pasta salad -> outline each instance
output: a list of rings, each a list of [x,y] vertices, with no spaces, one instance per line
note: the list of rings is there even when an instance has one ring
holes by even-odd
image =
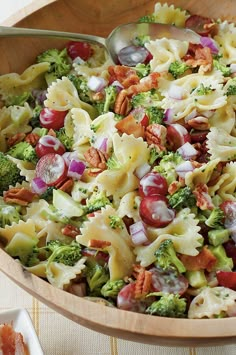
[[[119,64],[114,64],[99,45],[76,41],[69,42],[63,49],[50,49],[38,55],[35,62],[21,74],[13,73],[0,76],[0,240],[2,248],[11,256],[19,261],[25,269],[66,292],[124,310],[166,317],[187,318],[214,318],[236,316],[236,127],[235,122],[236,100],[236,24],[191,14],[172,5],[157,3],[152,14],[141,17],[138,22],[157,22],[190,28],[200,35],[200,44],[165,38],[152,40],[147,36],[134,37],[132,45],[121,50],[118,56]]]

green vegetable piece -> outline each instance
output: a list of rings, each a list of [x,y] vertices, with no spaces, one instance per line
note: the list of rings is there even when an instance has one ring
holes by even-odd
[[[220,61],[216,59],[213,59],[213,67],[216,69],[221,71],[223,75],[223,76],[227,77],[231,75],[231,71],[230,67],[228,67],[224,64],[220,63]]]
[[[197,95],[206,95],[210,94],[213,90],[212,90],[211,86],[205,86],[201,83],[199,87],[198,87],[196,91]]]
[[[84,211],[82,207],[75,201],[73,199],[70,195],[63,191],[59,189],[53,189],[53,200],[52,202],[54,207],[64,215],[64,216],[69,218],[74,217],[79,217],[83,215]]]
[[[88,258],[86,262],[87,269],[85,270],[86,278],[89,288],[89,295],[100,296],[101,294],[101,289],[104,284],[109,280],[109,273],[108,269],[106,265],[103,266],[97,263],[94,259],[90,258]]]
[[[167,294],[163,294],[159,300],[154,302],[146,309],[146,313],[153,315],[165,317],[178,318],[185,318],[186,316],[186,299],[184,298],[180,298],[179,294],[171,294],[165,293]]]
[[[103,109],[103,113],[109,112],[109,111],[113,110],[116,99],[118,92],[116,87],[114,86],[108,86],[107,88],[106,86],[104,90],[105,94],[105,100]]]
[[[134,67],[131,68],[134,69],[139,77],[141,78],[145,77],[149,75],[151,70],[150,63],[146,64],[142,63],[139,63]]]
[[[50,64],[49,68],[48,73],[52,73],[55,79],[56,78],[61,78],[62,76],[66,76],[70,71],[72,67],[69,61],[69,59],[66,48],[62,50],[54,49],[50,49],[45,51],[39,55],[37,57],[37,63],[46,62]]]
[[[5,153],[0,152],[0,195],[2,195],[4,191],[7,191],[10,185],[15,186],[16,182],[21,182],[25,179],[20,175],[20,171],[14,162],[10,160],[11,159],[7,156],[3,154]]]
[[[159,165],[154,167],[153,171],[158,172],[166,178],[168,185],[170,185],[174,180],[175,182],[177,178],[176,167],[180,164],[184,162],[184,160],[180,154],[176,152],[168,152],[168,154],[165,154],[161,160],[160,159]]]
[[[222,271],[230,271],[232,270],[234,266],[232,258],[229,258],[226,254],[226,252],[222,244],[217,246],[210,246],[208,247],[209,249],[214,255],[217,259],[217,263],[216,264],[212,270],[213,271],[221,270]]]
[[[33,146],[27,142],[23,141],[14,145],[7,153],[9,155],[17,159],[30,162],[34,164],[36,164],[38,160],[38,159],[37,155]]]
[[[230,234],[228,230],[223,228],[222,229],[210,230],[208,233],[208,239],[210,244],[214,246],[218,246],[228,241],[230,236]]]
[[[190,208],[195,206],[196,204],[196,199],[191,190],[189,187],[182,187],[184,188],[180,188],[177,192],[172,195],[168,195],[167,197],[169,202],[169,205],[173,208],[180,210],[186,207],[188,207]]]
[[[21,232],[17,232],[5,248],[6,252],[13,257],[18,257],[23,264],[26,264],[29,257],[32,253],[33,252],[33,248],[38,244],[38,238],[35,236],[29,235]]]
[[[172,75],[175,79],[176,79],[183,75],[190,67],[183,62],[178,61],[174,61],[176,62],[171,63],[168,70]]]
[[[70,244],[66,244],[57,240],[51,240],[44,249],[48,252],[52,254],[47,258],[47,264],[46,269],[48,269],[49,265],[53,262],[62,263],[69,266],[73,266],[78,262],[82,255],[81,254],[81,248],[80,244],[73,240]]]
[[[65,147],[67,151],[71,151],[74,143],[73,136],[70,136],[66,133],[65,128],[64,126],[57,131],[56,132],[56,136],[64,146]]]
[[[159,93],[156,89],[152,89],[150,90],[145,92],[141,92],[133,96],[131,100],[131,105],[132,103],[133,108],[140,107],[140,106],[146,108],[153,106],[156,106],[160,108],[161,98]]]
[[[148,107],[145,111],[149,119],[149,124],[163,124],[164,112],[164,110],[159,108],[155,106],[150,106],[152,107]]]
[[[31,96],[30,92],[24,92],[23,94],[19,95],[12,95],[7,98],[6,103],[5,101],[6,106],[15,106],[13,105],[20,106],[24,106],[24,103],[32,99],[32,94]]]
[[[161,267],[162,269],[167,270],[171,268],[173,268],[177,269],[179,273],[182,273],[186,271],[186,268],[177,256],[174,247],[173,241],[170,239],[166,239],[161,243],[159,247],[154,254],[155,254],[156,258],[155,264],[157,267]]]
[[[20,221],[21,217],[21,216],[18,211],[17,207],[3,204],[4,205],[0,205],[0,228],[4,228],[7,225],[12,225],[12,223],[17,223]]]
[[[112,281],[110,280],[106,282],[101,289],[101,293],[103,297],[108,298],[112,298],[116,299],[117,296],[120,291],[126,284],[123,280],[118,280]]]
[[[123,229],[124,227],[124,223],[121,217],[114,215],[110,215],[109,218],[110,219],[110,223],[109,224],[112,229],[118,229],[116,228]]]
[[[89,213],[99,210],[107,205],[111,205],[111,203],[104,191],[97,191],[99,192],[94,192],[90,197],[90,198],[86,200],[86,212]]]
[[[185,276],[188,280],[189,283],[191,287],[196,288],[200,288],[206,286],[207,286],[207,280],[205,276],[204,270],[197,270],[195,271],[186,271]]]

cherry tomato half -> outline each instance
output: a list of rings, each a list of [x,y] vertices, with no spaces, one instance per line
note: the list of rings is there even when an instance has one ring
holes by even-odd
[[[163,270],[160,268],[152,268],[148,270],[151,272],[152,276],[152,286],[154,291],[157,292],[171,293],[176,294],[183,295],[187,289],[188,287],[188,281],[182,274],[178,274],[175,270],[169,269],[171,270]]]
[[[66,150],[64,146],[60,141],[59,139],[50,135],[46,135],[42,137],[41,137],[38,142],[35,148],[36,153],[39,158],[47,154],[54,153],[58,153],[56,154],[62,155],[64,154]]]
[[[168,185],[166,179],[160,174],[156,172],[151,172],[147,174],[143,176],[143,177],[140,181],[139,189],[139,193],[141,197],[157,195],[161,195],[165,196],[167,194],[168,190]]]
[[[64,180],[67,175],[67,167],[65,161],[62,156],[58,154],[51,153],[45,155],[41,157],[36,166],[35,173],[36,171],[36,177],[40,177],[48,186],[54,186],[60,182]]]
[[[173,209],[169,209],[167,204],[168,204],[167,198],[165,196],[159,195],[154,195],[152,196],[144,197],[141,201],[139,208],[139,210],[140,216],[144,223],[145,223],[153,227],[159,228],[167,226],[174,218],[175,216],[175,212]]]
[[[41,126],[45,128],[50,129],[58,130],[64,126],[65,115],[66,116],[68,112],[69,111],[59,111],[52,109],[49,108],[45,108],[41,110],[39,119],[40,121]]]

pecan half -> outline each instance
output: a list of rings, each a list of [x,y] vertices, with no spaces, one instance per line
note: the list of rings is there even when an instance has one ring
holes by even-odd
[[[94,168],[98,168],[102,170],[105,170],[107,166],[106,163],[108,159],[108,154],[96,148],[92,147],[90,147],[84,154],[84,156],[89,165]]]
[[[78,235],[80,234],[80,230],[76,227],[72,225],[68,224],[66,226],[61,229],[62,234],[70,237],[74,238]]]
[[[130,111],[131,109],[131,105],[130,100],[128,97],[126,90],[121,90],[118,94],[116,98],[116,100],[114,106],[114,112],[118,114],[126,116]]]
[[[33,193],[29,190],[23,187],[21,188],[12,188],[4,193],[4,201],[7,203],[14,203],[22,206],[26,206],[33,201],[33,200],[36,195],[37,194]]]
[[[66,178],[54,186],[56,187],[56,188],[68,193],[70,193],[73,187],[74,183],[73,179],[71,178]]]
[[[152,124],[148,126],[147,127],[145,131],[145,138],[147,142],[149,145],[154,144],[154,145],[159,147],[161,151],[167,149],[165,148],[167,129],[162,125],[156,124]]]
[[[11,147],[24,140],[26,135],[24,134],[26,133],[18,133],[12,136],[13,137],[8,138],[7,143],[8,146]]]
[[[145,270],[143,271],[138,273],[137,282],[136,280],[135,287],[135,291],[134,291],[136,299],[145,298],[146,295],[150,292],[152,281],[152,275],[150,271]]]
[[[199,116],[192,119],[188,120],[188,122],[187,122],[189,126],[197,130],[204,131],[209,129],[210,127],[209,121],[207,117],[201,116]]]
[[[30,132],[32,133],[27,134],[25,138],[25,141],[33,146],[37,146],[36,145],[38,142],[40,138],[40,136],[38,134],[34,133]]]
[[[88,247],[94,248],[103,249],[111,245],[111,242],[103,240],[90,239],[88,245]]]

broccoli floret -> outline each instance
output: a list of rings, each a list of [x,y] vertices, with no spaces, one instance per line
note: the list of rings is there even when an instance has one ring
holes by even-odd
[[[66,134],[65,127],[63,127],[56,131],[56,136],[64,146],[65,147],[67,151],[71,151],[74,143],[73,137],[71,137]]]
[[[167,294],[163,294],[159,300],[154,302],[146,309],[146,313],[153,315],[165,317],[178,318],[185,318],[186,316],[186,310],[187,306],[185,298],[180,298],[179,294],[173,294],[165,293]]]
[[[136,46],[143,46],[146,44],[144,43],[150,42],[150,36],[146,35],[138,35],[140,36],[136,36],[133,41],[133,44]]]
[[[117,93],[117,88],[114,86],[109,86],[104,89],[105,93],[105,99],[103,111],[104,113],[108,112],[113,109],[116,98],[118,91]]]
[[[0,203],[0,228],[4,228],[6,225],[10,225],[13,223],[17,223],[20,221],[21,217],[21,216],[19,213],[18,207],[3,204],[2,206]]]
[[[211,211],[210,216],[206,219],[205,223],[208,227],[217,229],[219,227],[223,226],[224,213],[222,209],[218,207],[216,207]]]
[[[0,152],[0,195],[2,195],[4,191],[7,191],[10,185],[15,186],[16,182],[21,182],[25,179],[20,175],[20,171],[14,162],[10,160],[11,159],[7,156],[3,154],[5,153]]]
[[[69,61],[69,59],[66,48],[62,49],[64,50],[52,49],[46,50],[46,51],[37,56],[37,63],[46,62],[48,62],[50,65],[48,72],[48,73],[52,74],[55,78],[61,78],[62,76],[66,76],[70,71],[72,67]]]
[[[110,221],[109,224],[112,229],[118,229],[116,228],[122,229],[124,228],[124,224],[122,218],[118,217],[120,216],[110,215],[109,217]]]
[[[167,270],[173,267],[177,269],[179,273],[182,273],[186,271],[186,268],[177,256],[174,247],[173,241],[171,239],[167,239],[161,243],[159,247],[156,251],[155,253],[156,259],[155,264],[157,267],[161,267],[162,269]]]
[[[223,76],[227,77],[231,75],[231,71],[230,67],[228,67],[224,64],[220,63],[219,60],[215,59],[213,59],[213,64],[214,68],[221,71],[223,75]]]
[[[62,263],[69,266],[73,266],[81,257],[82,256],[81,252],[81,248],[80,244],[73,240],[70,244],[66,244],[57,240],[52,240],[47,243],[46,247],[44,247],[47,252],[51,253],[47,260],[47,269],[49,265],[52,262]]]
[[[178,78],[185,73],[185,71],[189,69],[190,67],[183,62],[177,61],[171,63],[168,70],[176,80]]]
[[[95,211],[100,210],[101,208],[111,204],[110,200],[109,200],[104,191],[97,191],[99,192],[94,192],[86,202],[86,206],[85,209],[87,213],[91,213]]]
[[[40,113],[42,109],[42,106],[40,105],[36,105],[33,110],[33,115],[31,119],[30,120],[30,124],[32,127],[33,128],[40,127],[41,123],[40,125],[40,118],[39,120]]]
[[[123,166],[122,165],[118,159],[113,155],[109,158],[108,157],[107,164],[107,168],[110,169],[119,169]]]
[[[37,155],[33,146],[27,142],[23,141],[14,145],[7,153],[9,155],[17,159],[30,162],[34,164],[36,164],[38,160],[38,159]]]
[[[101,289],[101,293],[103,297],[108,298],[112,298],[116,299],[117,296],[120,291],[126,284],[123,280],[117,280],[113,281],[109,280]]]
[[[90,103],[94,100],[92,100],[92,95],[91,91],[88,87],[86,78],[82,76],[78,76],[74,74],[70,74],[69,73],[68,78],[73,84],[76,88],[78,93],[81,100],[85,102]]]
[[[176,167],[180,164],[184,162],[184,160],[180,154],[176,152],[168,152],[168,154],[165,154],[163,157],[160,161],[158,166],[154,167],[154,171],[157,172],[158,172],[165,177],[168,183],[168,185],[177,179]]]
[[[200,288],[206,286],[207,286],[207,281],[204,270],[191,270],[193,271],[188,271],[185,273],[185,277],[188,279],[189,285],[195,288]]]
[[[15,105],[20,106],[24,106],[24,103],[28,101],[33,99],[33,98],[30,92],[24,92],[23,94],[19,95],[12,95],[7,98],[5,102],[5,105],[8,106],[13,106]]]
[[[57,188],[52,186],[51,186],[49,187],[48,187],[46,191],[40,195],[40,198],[45,200],[50,203],[51,203],[51,202],[53,198],[53,190]]]
[[[157,90],[153,88],[153,89],[150,90],[145,92],[141,92],[133,96],[131,100],[131,103],[134,108],[142,106],[140,107],[142,107],[146,108],[152,106],[156,106],[160,107],[160,96]]]
[[[211,230],[208,233],[208,238],[209,244],[214,245],[212,246],[217,246],[223,244],[229,240],[230,238],[230,232],[222,227],[222,228]]]
[[[210,86],[204,86],[202,82],[199,87],[196,90],[196,94],[199,95],[206,95],[210,94],[213,91],[210,84]]]
[[[164,114],[164,110],[160,108],[153,106],[146,108],[146,110],[145,111],[149,119],[149,124],[162,124],[163,122]]]
[[[145,77],[149,75],[151,70],[150,63],[146,64],[142,63],[139,63],[134,67],[131,68],[134,69],[139,77],[141,78]]]
[[[230,271],[233,269],[234,265],[232,258],[228,257],[226,253],[225,249],[223,245],[213,246],[209,245],[208,247],[209,249],[214,255],[217,259],[217,262],[212,270],[213,271],[221,270],[224,271]]]
[[[153,14],[148,14],[150,15],[146,15],[139,18],[138,22],[142,22],[151,23],[156,22],[155,15]]]
[[[106,264],[103,266],[97,263],[94,259],[90,258],[88,258],[86,262],[86,266],[87,266],[85,271],[86,279],[88,284],[89,290],[89,294],[92,295],[100,296],[101,294],[101,289],[104,284],[109,280],[109,273],[108,268]]]
[[[196,199],[194,195],[189,187],[184,187],[182,188],[181,188],[176,192],[172,195],[168,195],[167,197],[169,202],[169,205],[173,208],[177,209],[178,210],[188,207],[190,208],[196,205]]]
[[[47,210],[42,209],[44,210],[41,211],[42,218],[43,216],[46,220],[50,220],[55,222],[59,222],[64,224],[68,224],[70,223],[70,219],[63,214],[63,210],[59,210],[57,209],[52,205],[51,204]]]
[[[226,95],[228,96],[232,95],[236,95],[236,79],[232,79],[231,81],[230,79],[230,83],[227,89]]]

